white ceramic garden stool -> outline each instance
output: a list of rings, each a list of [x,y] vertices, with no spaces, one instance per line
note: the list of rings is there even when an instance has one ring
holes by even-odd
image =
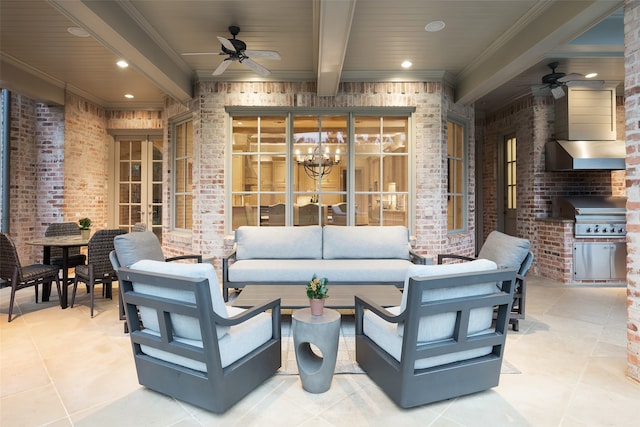
[[[336,363],[340,331],[340,323],[341,315],[337,311],[325,308],[321,316],[315,316],[311,314],[310,308],[306,308],[295,311],[292,315],[292,329],[296,359],[302,385],[305,390],[312,393],[324,393],[330,388]],[[311,343],[320,351],[321,355],[316,354],[311,347]]]

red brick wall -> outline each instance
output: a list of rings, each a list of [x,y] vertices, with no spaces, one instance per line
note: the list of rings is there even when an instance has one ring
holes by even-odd
[[[627,210],[627,247],[628,251],[627,262],[628,273],[627,280],[627,293],[628,321],[627,326],[628,348],[628,375],[636,381],[640,381],[640,232],[640,1],[628,0],[625,3],[625,72],[626,122],[627,168],[626,172],[628,201]]]
[[[106,124],[106,114],[103,108],[85,99],[68,92],[65,99],[64,164],[64,206],[65,220],[74,222],[84,217],[88,217],[92,220],[94,229],[102,229],[107,228],[108,208],[107,204],[108,194],[109,150]]]

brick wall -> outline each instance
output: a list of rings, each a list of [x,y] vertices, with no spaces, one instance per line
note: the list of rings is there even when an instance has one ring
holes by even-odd
[[[33,100],[12,92],[10,106],[10,130],[9,143],[10,147],[9,160],[10,175],[9,190],[10,195],[9,218],[9,232],[16,245],[21,262],[26,265],[32,260],[34,248],[23,243],[34,238],[36,220],[37,180],[36,169],[38,156],[35,142],[37,129],[36,120],[37,103]]]
[[[626,171],[628,203],[627,208],[627,247],[628,251],[627,262],[628,273],[627,277],[628,295],[627,305],[628,309],[627,335],[628,339],[628,375],[636,381],[640,381],[640,255],[640,199],[640,119],[639,115],[640,109],[640,2],[636,0],[626,0],[625,5],[625,92],[627,117],[625,122],[627,153],[627,167]]]
[[[65,98],[64,165],[64,212],[65,220],[77,222],[80,218],[88,217],[92,220],[94,229],[102,229],[107,228],[108,209],[107,202],[108,196],[109,150],[106,124],[106,114],[103,108],[85,99],[68,92]]]

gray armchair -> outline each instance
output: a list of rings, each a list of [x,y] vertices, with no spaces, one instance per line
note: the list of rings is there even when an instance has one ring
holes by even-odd
[[[207,263],[201,264],[167,263],[160,261],[142,260],[129,267],[122,267],[118,270],[139,383],[148,388],[216,413],[224,412],[276,372],[281,365],[280,304],[279,299],[245,310],[224,305],[213,266]]]
[[[515,283],[516,269],[497,269],[495,263],[487,260],[477,260],[465,264],[411,266],[401,306],[384,309],[365,297],[355,296],[356,333],[356,360],[367,374],[399,407],[408,408],[481,391],[498,385],[506,338],[509,314]],[[498,317],[493,321],[494,307],[497,307]]]
[[[532,264],[534,256],[530,249],[530,244],[529,240],[508,235],[498,231],[494,231],[489,234],[478,254],[478,259],[488,259],[495,262],[500,268],[516,268],[518,273],[516,283],[516,288],[514,292],[514,299],[511,310],[509,323],[511,324],[514,331],[519,331],[519,320],[525,318],[526,296],[526,275]],[[467,261],[475,259],[469,257],[453,254],[439,254],[437,259],[438,264],[443,264],[445,260],[450,259]]]

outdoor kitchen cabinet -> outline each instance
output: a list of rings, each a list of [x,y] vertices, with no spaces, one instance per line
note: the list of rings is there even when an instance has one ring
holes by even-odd
[[[626,242],[574,242],[574,280],[604,280],[617,279],[624,280],[626,277]]]

